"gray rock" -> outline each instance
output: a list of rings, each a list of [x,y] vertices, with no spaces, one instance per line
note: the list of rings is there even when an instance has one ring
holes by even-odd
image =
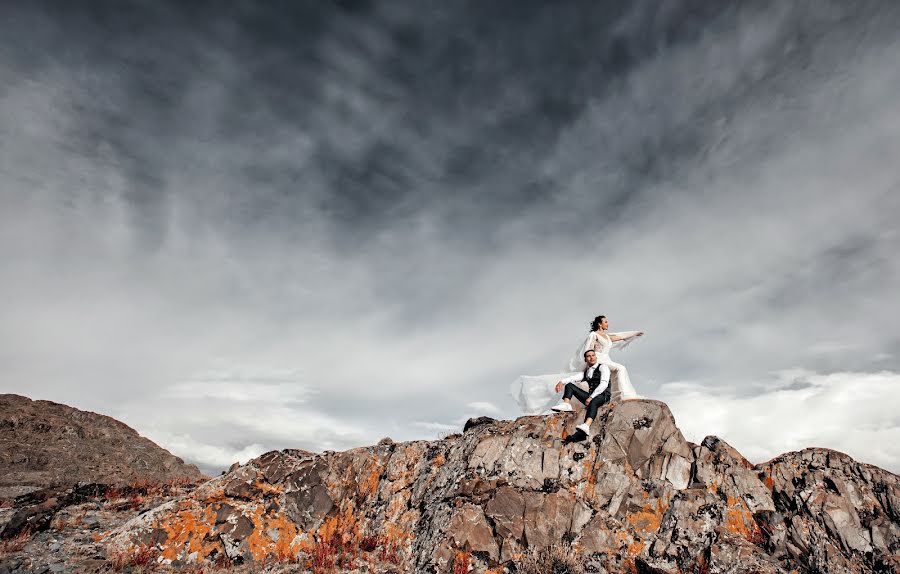
[[[564,444],[577,421],[571,415],[530,416],[511,421],[484,421],[444,440],[386,444],[320,455],[294,449],[268,453],[178,499],[133,518],[105,541],[115,547],[148,540],[178,560],[212,561],[221,553],[251,561],[323,547],[365,548],[374,570],[449,572],[462,552],[476,572],[506,567],[532,548],[550,548],[571,542],[571,553],[596,572],[638,571],[652,573],[701,572],[711,573],[854,572],[891,571],[897,547],[900,501],[896,476],[829,451],[814,450],[788,454],[755,468],[725,441],[709,436],[700,446],[686,443],[665,403],[637,399],[602,407],[587,442]],[[391,553],[391,561],[374,566],[379,556]]]

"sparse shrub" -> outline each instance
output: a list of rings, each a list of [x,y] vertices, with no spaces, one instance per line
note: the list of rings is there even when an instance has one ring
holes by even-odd
[[[107,559],[114,571],[121,571],[129,567],[146,567],[156,562],[158,554],[156,550],[151,547],[144,545],[137,545],[119,551],[115,551],[108,555]]]
[[[566,544],[555,544],[549,547],[539,549],[532,547],[522,558],[516,566],[516,574],[585,574],[581,563],[575,555],[570,545]]]
[[[140,493],[135,491],[130,494],[128,498],[127,504],[127,508],[134,511],[139,509],[144,503],[144,498]]]
[[[377,549],[379,545],[379,541],[378,537],[370,536],[365,536],[360,542],[359,547],[361,551],[366,552],[372,552]]]
[[[228,555],[223,552],[218,554],[215,558],[214,565],[215,569],[220,570],[229,569],[234,566],[234,562]]]
[[[451,570],[452,574],[468,574],[471,560],[471,554],[467,551],[457,551],[454,557],[453,565]]]
[[[31,533],[26,529],[24,529],[14,537],[4,540],[0,540],[0,556],[20,552],[23,550],[29,539]]]
[[[292,547],[277,546],[273,553],[268,556],[273,562],[287,563],[297,563],[300,561],[299,552]]]
[[[68,525],[68,521],[66,516],[61,513],[55,515],[52,519],[50,523],[50,528],[55,531],[60,532],[64,530]]]

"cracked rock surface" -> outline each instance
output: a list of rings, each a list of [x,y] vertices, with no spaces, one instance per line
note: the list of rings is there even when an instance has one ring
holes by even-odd
[[[896,475],[828,450],[813,449],[787,454],[760,465],[752,465],[723,440],[708,436],[699,446],[686,442],[664,402],[632,399],[602,408],[587,442],[564,443],[577,421],[571,415],[530,416],[511,421],[477,420],[463,433],[441,440],[400,443],[384,440],[376,446],[319,454],[296,450],[273,451],[121,524],[103,540],[109,549],[150,548],[158,565],[222,562],[250,564],[295,562],[306,567],[330,553],[339,555],[344,570],[411,572],[450,572],[463,556],[471,572],[508,571],[527,549],[569,543],[573,554],[594,572],[897,572],[900,549],[900,484]]]

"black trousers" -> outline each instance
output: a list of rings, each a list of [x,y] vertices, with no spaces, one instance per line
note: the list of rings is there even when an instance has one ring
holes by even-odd
[[[568,383],[565,385],[563,399],[571,399],[573,396],[586,405],[586,418],[594,419],[599,408],[610,401],[610,391],[609,386],[600,394],[587,403],[587,399],[590,395],[592,391],[586,391],[574,383]]]

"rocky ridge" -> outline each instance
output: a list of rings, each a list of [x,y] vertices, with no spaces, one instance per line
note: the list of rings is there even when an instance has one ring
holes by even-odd
[[[588,572],[720,573],[841,572],[896,572],[900,567],[900,482],[896,475],[826,449],[806,449],[754,466],[720,438],[707,437],[699,446],[686,442],[664,402],[633,400],[603,407],[586,442],[567,442],[576,420],[567,415],[521,417],[515,421],[471,420],[463,433],[440,440],[394,443],[387,439],[376,446],[319,454],[296,450],[273,451],[123,523],[103,540],[110,552],[152,552],[157,565],[297,563],[297,568],[417,572],[511,572],[529,549],[565,546],[570,556]]]
[[[19,395],[3,394],[0,398],[0,498],[6,498],[56,486],[69,486],[79,482],[123,485],[135,482],[167,482],[175,480],[195,481],[204,477],[196,466],[188,464],[139,434],[127,425],[110,417],[48,401],[34,400]]]

